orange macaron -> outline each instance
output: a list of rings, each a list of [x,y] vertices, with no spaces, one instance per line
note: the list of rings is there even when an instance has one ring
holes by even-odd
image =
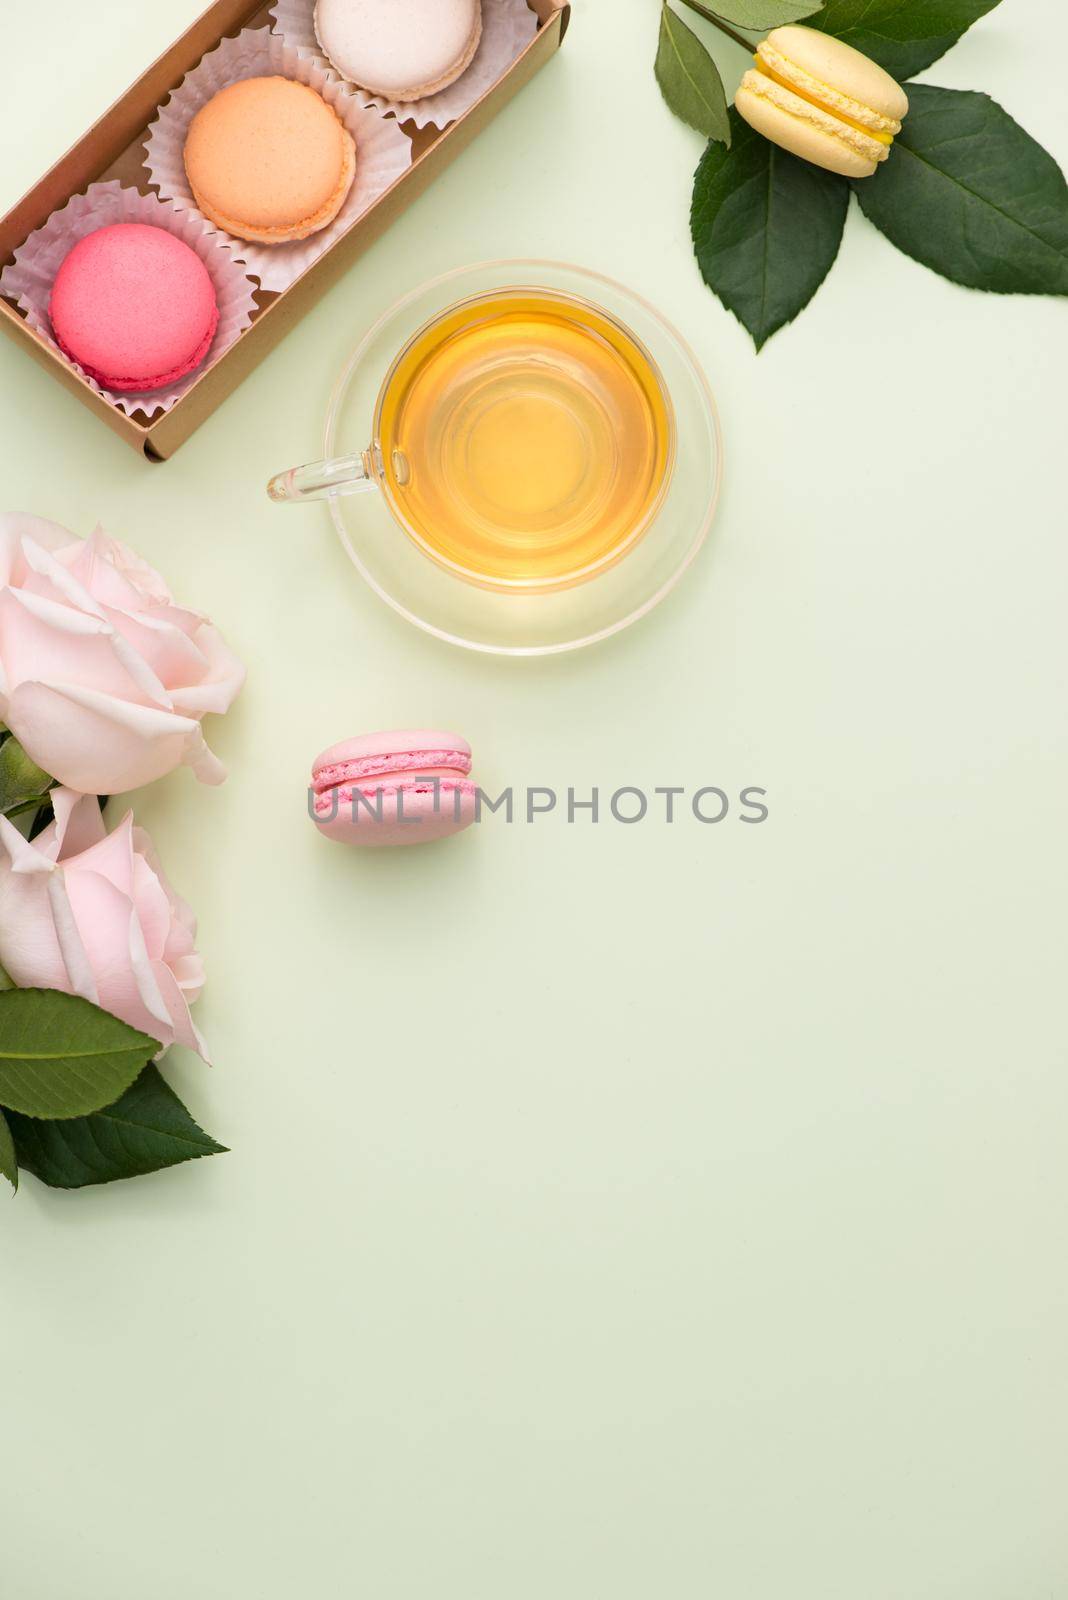
[[[197,206],[210,221],[238,238],[271,245],[301,239],[327,226],[338,214],[350,190],[355,173],[356,147],[350,134],[320,94],[305,85],[278,75],[240,80],[221,90],[197,112],[189,127],[184,152],[186,172]]]

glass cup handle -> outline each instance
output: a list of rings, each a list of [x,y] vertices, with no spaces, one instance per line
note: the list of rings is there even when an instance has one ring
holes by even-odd
[[[267,493],[272,500],[279,503],[303,501],[313,499],[330,499],[363,492],[376,486],[371,467],[370,451],[330,459],[292,468],[273,477],[267,485]]]

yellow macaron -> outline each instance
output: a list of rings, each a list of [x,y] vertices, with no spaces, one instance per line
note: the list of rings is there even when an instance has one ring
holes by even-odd
[[[735,107],[746,122],[774,143],[813,164],[851,178],[869,177],[886,158],[908,108],[908,97],[895,80],[867,56],[832,36],[803,26],[791,25],[774,29],[757,48],[754,67],[745,73],[735,99]]]

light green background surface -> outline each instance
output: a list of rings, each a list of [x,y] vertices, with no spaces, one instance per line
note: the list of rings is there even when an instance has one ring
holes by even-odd
[[[0,1588],[5,1600],[265,1600],[338,1595],[381,1600],[1057,1600],[1068,1594],[1063,968],[1065,741],[1064,389],[1068,326],[1063,302],[969,295],[896,254],[853,209],[838,266],[811,309],[761,355],[700,284],[687,245],[688,194],[701,144],[662,107],[653,82],[654,0],[580,0],[564,51],[167,466],[145,466],[7,341],[1,346],[3,501],[88,532],[97,517],[162,569],[179,597],[210,612],[250,666],[246,693],[208,735],[232,771],[221,791],[180,772],[135,799],[173,878],[198,910],[209,984],[198,1014],[218,1064],[175,1063],[170,1076],[232,1155],[100,1191],[55,1195],[30,1180],[2,1213]],[[357,583],[322,511],[270,507],[261,487],[270,472],[317,453],[333,373],[370,318],[424,276],[500,253],[558,255],[620,276],[668,309],[700,351],[722,405],[729,474],[714,539],[683,587],[647,622],[595,651],[539,663],[478,660],[417,635]],[[766,825],[490,823],[441,849],[368,857],[321,842],[304,816],[306,769],[320,747],[358,730],[425,721],[469,736],[484,786],[764,785],[772,811]],[[3,204],[11,202],[197,11],[200,0],[53,0],[44,36],[22,16],[2,61]],[[1055,0],[1009,0],[927,77],[990,91],[1066,161],[1063,74],[1052,62],[1068,38]],[[725,43],[718,53],[733,87],[742,55]]]

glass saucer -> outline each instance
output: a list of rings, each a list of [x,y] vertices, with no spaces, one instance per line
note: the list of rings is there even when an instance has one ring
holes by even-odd
[[[599,641],[637,621],[669,593],[693,561],[712,525],[722,474],[722,440],[714,398],[696,358],[678,332],[648,303],[608,277],[562,263],[534,260],[506,260],[459,268],[415,289],[393,305],[369,330],[339,374],[328,408],[324,454],[329,459],[358,450],[367,442],[378,393],[397,353],[420,328],[461,299],[499,289],[535,286],[595,302],[628,328],[652,356],[675,410],[676,456],[673,473],[657,515],[642,537],[613,565],[568,588],[547,592],[509,592],[476,585],[434,561],[399,528],[380,493],[339,496],[328,501],[335,527],[352,562],[368,584],[393,609],[416,626],[452,644],[485,653],[520,656],[562,652]]]

